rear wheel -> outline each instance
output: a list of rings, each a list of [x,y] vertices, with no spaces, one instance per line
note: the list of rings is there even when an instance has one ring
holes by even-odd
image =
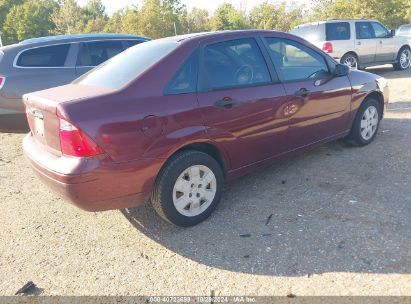
[[[360,107],[358,111],[351,130],[347,138],[347,141],[352,144],[358,146],[362,146],[367,145],[372,142],[375,137],[377,133],[382,115],[381,107],[379,103],[376,99],[372,98],[367,98]]]
[[[342,57],[340,62],[348,66],[352,69],[355,70],[359,69],[359,61],[357,56],[353,53],[347,53]]]
[[[394,63],[393,65],[394,69],[399,70],[405,70],[409,68],[411,64],[411,49],[408,47],[402,47],[399,52],[397,56],[397,63]]]
[[[210,216],[221,199],[224,178],[222,168],[214,158],[202,152],[189,150],[179,152],[169,160],[161,171],[157,179],[151,198],[152,205],[158,214],[167,221],[178,226],[186,227],[198,224]]]

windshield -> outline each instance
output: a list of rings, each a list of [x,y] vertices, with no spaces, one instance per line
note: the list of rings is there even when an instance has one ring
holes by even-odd
[[[179,43],[173,41],[155,40],[153,41],[145,42],[131,48],[107,61],[74,81],[74,83],[95,86],[110,88],[116,90],[121,88],[141,74],[162,58],[178,47]]]

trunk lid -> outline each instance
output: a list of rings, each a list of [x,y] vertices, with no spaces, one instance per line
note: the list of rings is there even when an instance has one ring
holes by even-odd
[[[71,84],[63,86],[36,92],[25,94],[23,98],[26,108],[27,117],[31,132],[38,143],[44,145],[48,151],[56,155],[61,155],[60,138],[60,121],[57,113],[59,105],[65,102],[77,101],[106,94],[110,92],[110,90],[104,88],[87,86],[75,84]]]

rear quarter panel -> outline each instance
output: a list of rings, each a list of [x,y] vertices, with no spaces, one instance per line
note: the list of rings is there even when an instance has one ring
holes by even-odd
[[[196,94],[164,95],[163,91],[175,72],[196,47],[190,43],[186,43],[150,68],[150,70],[121,90],[108,94],[103,97],[91,98],[87,100],[67,102],[60,106],[69,120],[76,124],[100,145],[115,162],[123,162],[146,158],[158,158],[165,159],[181,147],[192,142],[198,142],[209,141],[203,125],[197,104]]]

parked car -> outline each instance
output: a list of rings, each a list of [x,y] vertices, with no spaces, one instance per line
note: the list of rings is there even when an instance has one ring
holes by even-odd
[[[42,180],[82,209],[96,211],[140,206],[149,199],[160,216],[171,223],[182,226],[195,225],[208,217],[216,207],[222,196],[224,182],[292,152],[301,151],[313,146],[340,138],[345,138],[355,145],[367,145],[375,138],[388,98],[387,81],[376,75],[360,71],[352,71],[303,39],[282,32],[250,30],[198,34],[161,39],[138,45],[113,58],[69,85],[32,93],[24,96],[31,132],[25,138],[23,144],[25,155]]]
[[[22,94],[62,85],[69,83],[94,67],[130,47],[150,39],[143,37],[131,35],[107,34],[86,34],[84,35],[69,35],[45,37],[26,40],[20,43],[7,46],[0,48],[0,132],[27,132],[28,127],[22,100]]]
[[[395,31],[390,31],[386,27],[376,20],[329,20],[300,25],[296,27],[292,30],[292,34],[299,36],[309,41],[340,62],[349,66],[355,69],[363,69],[370,66],[386,64],[393,64],[393,67],[398,70],[407,70],[410,66],[411,49],[409,40],[403,37],[395,35]]]
[[[397,35],[402,36],[411,37],[411,24],[406,24],[401,26],[397,29],[396,33]]]

